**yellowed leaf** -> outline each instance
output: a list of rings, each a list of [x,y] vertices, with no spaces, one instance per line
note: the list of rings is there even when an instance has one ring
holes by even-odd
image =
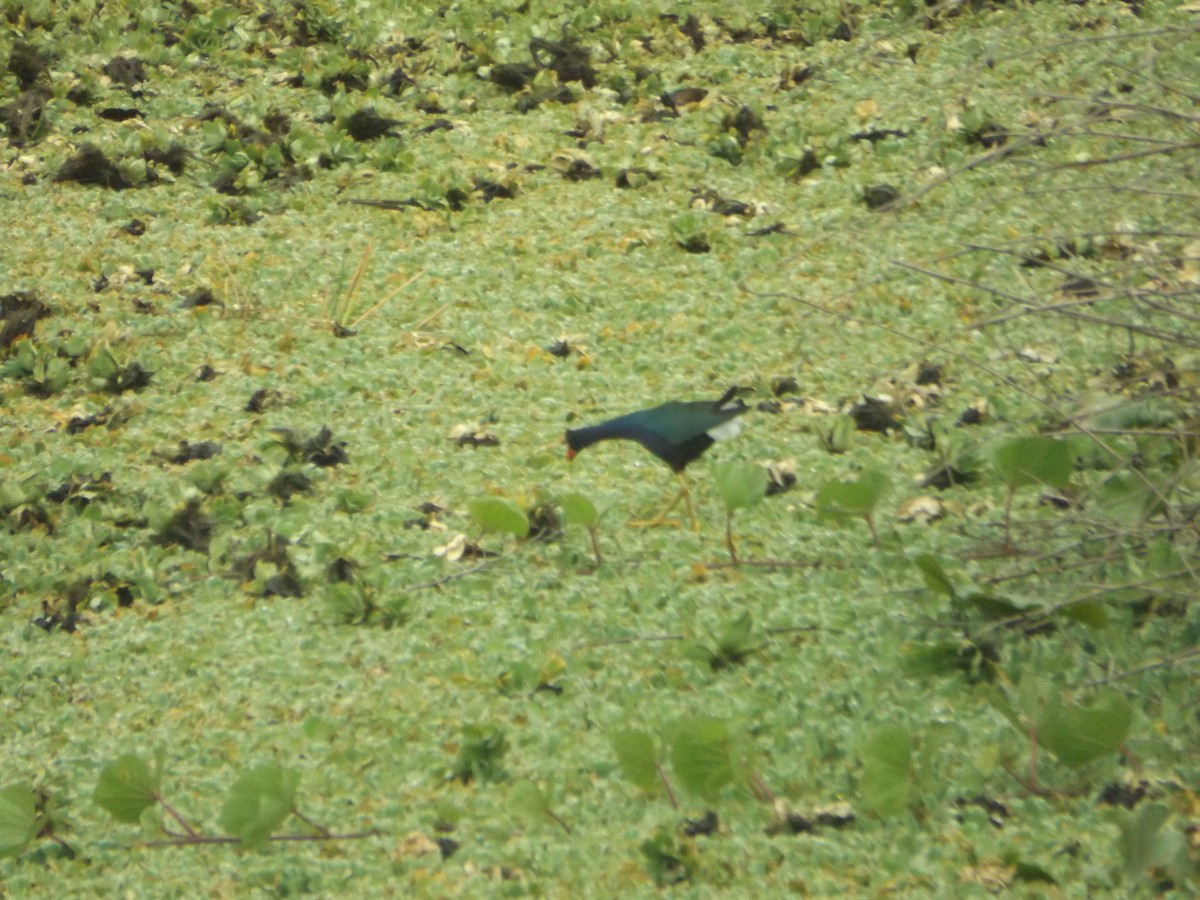
[[[932,521],[942,518],[945,514],[945,506],[938,498],[930,496],[918,496],[910,499],[901,504],[897,510],[897,518],[903,522],[915,522],[921,524],[927,524]]]
[[[438,844],[421,833],[413,831],[404,836],[396,845],[393,852],[393,859],[397,861],[441,853]]]

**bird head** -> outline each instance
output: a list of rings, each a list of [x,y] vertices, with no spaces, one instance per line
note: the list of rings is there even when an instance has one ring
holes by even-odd
[[[573,461],[579,451],[574,438],[574,434],[571,430],[567,430],[565,434],[565,442],[567,445],[566,457],[569,462]]]

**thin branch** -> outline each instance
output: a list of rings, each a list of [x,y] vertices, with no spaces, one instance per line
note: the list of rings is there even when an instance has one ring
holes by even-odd
[[[187,835],[191,837],[198,837],[199,835],[187,821],[169,804],[161,797],[157,797],[156,799],[165,812],[178,822],[183,828]]]
[[[1178,663],[1200,658],[1200,647],[1192,647],[1175,654],[1159,659],[1128,670],[1090,681],[1085,683],[1085,687],[1093,687],[1107,684],[1153,670],[1174,665]]]
[[[1178,141],[1171,139],[1154,137],[1132,133],[1112,132],[1093,130],[1089,128],[1078,130],[1071,130],[1061,133],[1067,137],[1091,137],[1109,139],[1134,143],[1142,143],[1159,145],[1178,146]],[[1200,118],[1195,121],[1200,122]]]
[[[564,820],[552,810],[548,809],[546,811],[546,815],[559,825],[560,825],[567,835],[572,835],[572,830]]]
[[[1178,120],[1191,124],[1200,124],[1200,116],[1189,115],[1178,110],[1145,104],[1112,101],[1094,97],[1087,102],[1102,106],[1106,109],[1116,109],[1143,113],[1149,116]],[[1050,99],[1061,100],[1072,99],[1068,96],[1059,96],[1049,95]]]
[[[486,559],[469,568],[454,572],[430,581],[406,586],[399,589],[403,593],[410,593],[422,590],[439,587],[450,582],[464,578],[477,573],[501,561],[513,557],[520,548],[520,545],[516,550]]]
[[[685,635],[679,634],[664,634],[660,635],[634,636],[606,639],[575,645],[571,649],[576,651],[607,646],[648,642],[664,642],[685,640]],[[806,625],[802,626],[787,626],[763,629],[765,634],[773,636],[819,630],[819,626],[813,625]]]
[[[315,822],[307,817],[294,808],[291,813],[311,828],[319,835],[327,837],[331,836],[329,829],[319,823]]]
[[[929,348],[962,361],[1030,399],[1036,404],[1049,410],[1084,435],[1114,460],[1122,459],[1121,455],[1097,433],[1072,414],[1064,412],[1060,407],[1019,384],[1016,380],[968,354],[928,339],[913,335],[893,326],[835,310],[827,305],[787,292],[765,292],[752,290],[743,282],[739,282],[739,289],[752,296],[773,299],[787,299],[837,320],[876,329],[918,346]],[[1148,489],[1165,502],[1166,497],[1143,472],[1135,468],[1132,473]],[[893,260],[894,265],[945,280],[959,281],[899,260]],[[1177,342],[1181,339],[1177,335],[1173,337]],[[1128,330],[1136,330],[1131,325]]]
[[[1152,585],[1170,581],[1182,577],[1183,573],[1179,571],[1137,581],[1113,585],[1100,586],[1086,593],[1061,602],[1038,608],[1022,614],[1001,619],[988,623],[975,632],[975,637],[980,637],[995,631],[1047,620],[1057,613],[1122,591],[1136,589],[1147,589]]]
[[[764,629],[764,633],[771,636],[795,633],[818,631],[819,626],[813,625],[806,626],[796,626],[769,628]],[[841,632],[832,632],[836,634]]]
[[[1200,142],[1181,142],[1168,147],[1150,149],[1085,160],[1060,163],[1042,167],[1042,171],[1050,172],[1068,169],[1082,169],[1173,153],[1177,151],[1200,149]]]
[[[1010,156],[1017,151],[1045,139],[1046,134],[1032,134],[983,154],[957,167],[934,178],[917,190],[900,198],[888,205],[887,209],[896,210],[913,205],[924,196],[960,175],[1000,159]]]
[[[757,560],[738,559],[737,567],[754,567],[772,569],[816,568],[829,568],[834,569],[847,567],[848,563],[825,560],[773,560],[769,559]],[[734,564],[728,561],[717,561],[703,564],[708,569],[716,569],[733,568]]]
[[[1024,305],[1033,305],[1033,300],[993,288],[970,279],[948,275],[920,266],[900,260],[892,260],[893,264],[908,270],[949,284],[968,287],[975,290],[981,290],[993,296]],[[938,347],[931,342],[924,342],[933,347]],[[896,331],[897,336],[909,337]]]
[[[666,792],[669,801],[673,809],[678,809],[678,802],[667,776],[661,764],[656,762],[655,767]]]
[[[366,831],[345,833],[329,833],[314,835],[272,835],[267,839],[272,842],[310,842],[354,840],[383,835],[380,829],[371,829]],[[237,837],[196,835],[187,837],[140,842],[131,846],[138,847],[156,847],[213,844],[240,844],[241,840]]]
[[[764,803],[774,803],[776,797],[756,770],[751,769],[750,774],[750,783],[752,792],[757,800]]]
[[[1010,376],[1005,375],[978,359],[934,341],[911,334],[889,325],[838,311],[818,302],[785,292],[766,292],[756,291],[741,283],[741,290],[753,296],[777,299],[788,299],[838,320],[880,330],[910,343],[946,354],[962,361],[1030,399],[1040,406],[1048,409],[1064,419],[1094,442],[1115,459],[1120,457],[1115,450],[1102,440],[1089,428],[1031,390],[1022,386]],[[938,275],[901,261],[893,261],[896,265],[925,274]]]
[[[1134,31],[1082,37],[1063,40],[1046,45],[1044,49],[1054,49],[1081,44],[1103,43],[1149,37],[1154,37],[1171,35],[1190,36],[1196,35],[1198,29],[1192,28],[1166,27],[1165,28],[1140,31]]]
[[[1103,326],[1127,331],[1155,339],[1191,347],[1200,346],[1200,339],[1189,338],[1177,331],[1169,331],[1066,308],[1070,305],[1089,305],[1106,300],[1114,299],[1115,294],[1107,297],[1089,297],[1050,307],[1039,306],[1035,301],[968,279],[944,274],[900,260],[892,260],[895,265],[941,281],[982,291],[990,295],[1011,301],[1026,308],[1020,313],[1006,313],[983,322],[974,323],[974,327],[983,328],[1019,316],[1049,308],[1065,317]],[[955,355],[961,355],[927,341],[909,336],[875,323],[868,323],[906,339],[924,344]],[[976,362],[971,361],[986,373],[999,377]],[[1026,391],[1027,396],[1035,396]]]

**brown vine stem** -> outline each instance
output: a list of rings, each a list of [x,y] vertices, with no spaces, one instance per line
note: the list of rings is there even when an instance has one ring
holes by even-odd
[[[272,842],[294,842],[355,840],[382,835],[384,833],[378,829],[371,829],[366,831],[345,833],[327,833],[314,835],[273,835],[267,839]],[[159,847],[213,844],[241,844],[240,838],[225,836],[207,836],[196,834],[191,836],[143,842],[133,846],[148,847]]]
[[[187,821],[169,804],[162,798],[158,796],[157,800],[163,810],[182,826],[188,837],[198,837],[199,835]]]

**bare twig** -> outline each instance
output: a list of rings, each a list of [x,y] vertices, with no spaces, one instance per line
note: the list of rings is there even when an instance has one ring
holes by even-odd
[[[806,568],[845,568],[848,564],[839,562],[832,562],[828,560],[772,560],[768,559],[756,560],[739,559],[738,567],[753,567],[773,569]],[[705,563],[705,568],[714,569],[732,568],[734,564],[728,561],[716,561],[709,563]]]
[[[996,631],[1047,620],[1057,613],[1123,591],[1137,589],[1146,589],[1150,586],[1182,577],[1183,572],[1170,572],[1161,576],[1113,585],[1104,585],[1068,600],[1035,609],[1028,612],[987,623],[976,632],[974,636],[979,637]]]
[[[1200,647],[1190,647],[1178,653],[1149,662],[1131,669],[1093,680],[1085,683],[1085,687],[1094,687],[1104,685],[1150,671],[1174,665],[1191,660],[1200,659]]]
[[[673,809],[678,809],[678,802],[670,783],[662,766],[656,762],[655,767],[666,792],[669,801]]]
[[[1167,147],[1156,148],[1130,152],[1092,159],[1060,163],[1047,166],[1043,171],[1053,171],[1067,169],[1082,169],[1139,159],[1182,151],[1186,151],[1200,149],[1200,142],[1179,142]]]
[[[576,650],[592,649],[605,646],[649,642],[664,642],[685,640],[685,634],[663,634],[662,635],[630,636],[600,640],[576,645],[571,649]],[[813,625],[806,625],[802,626],[787,626],[763,629],[765,634],[773,636],[818,630],[819,626]]]
[[[198,837],[199,835],[187,821],[169,804],[161,797],[156,797],[157,801],[166,813],[179,823],[189,837]]]
[[[546,815],[559,825],[560,825],[567,835],[572,835],[572,830],[564,820],[552,810],[548,809],[546,811]]]
[[[270,836],[268,840],[272,842],[311,842],[355,840],[382,835],[384,833],[377,828],[364,831],[345,833],[331,833],[327,831],[323,834],[296,835],[292,834]],[[192,836],[141,842],[132,846],[146,847],[182,846],[212,844],[238,844],[242,842],[238,837],[220,836],[206,836],[197,834]]]

